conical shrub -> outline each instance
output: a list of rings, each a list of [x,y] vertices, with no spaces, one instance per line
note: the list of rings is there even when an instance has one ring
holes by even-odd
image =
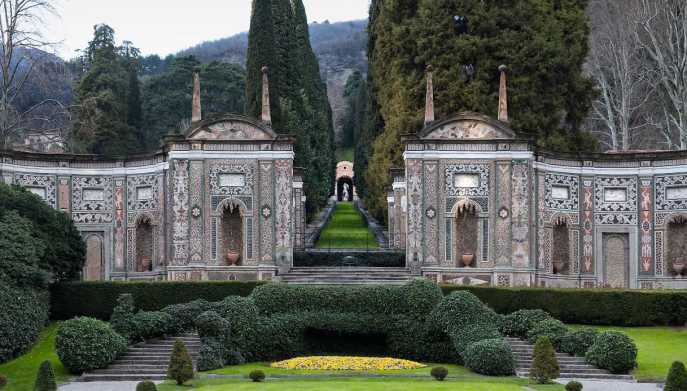
[[[47,361],[43,361],[39,369],[34,387],[34,391],[57,391],[57,386],[54,373],[52,366],[50,362],[46,360]]]
[[[687,391],[687,371],[684,364],[679,361],[675,361],[671,366],[667,377],[665,386],[663,391]]]
[[[553,346],[548,337],[540,337],[536,342],[534,349],[532,366],[530,370],[530,379],[537,383],[544,384],[550,382],[551,380],[559,377],[560,370]]]
[[[167,377],[176,381],[177,385],[183,385],[186,381],[191,380],[194,376],[194,371],[192,361],[185,344],[180,340],[176,340],[171,355],[170,363],[168,369]]]

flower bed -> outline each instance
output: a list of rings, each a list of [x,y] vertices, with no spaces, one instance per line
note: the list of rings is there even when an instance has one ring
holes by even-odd
[[[354,371],[377,370],[390,370],[413,369],[422,368],[427,366],[417,362],[402,359],[371,357],[326,356],[313,356],[309,357],[300,357],[272,363],[270,366],[274,368],[289,369],[322,370],[347,370]]]

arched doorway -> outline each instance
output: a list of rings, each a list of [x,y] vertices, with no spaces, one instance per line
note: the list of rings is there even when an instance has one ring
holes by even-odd
[[[455,224],[455,252],[457,259],[457,266],[462,267],[475,267],[477,258],[479,231],[479,219],[476,205],[471,202],[466,202],[458,206],[456,213]]]
[[[353,201],[353,180],[349,177],[340,177],[337,181],[337,201]]]
[[[673,276],[679,276],[685,273],[685,265],[687,265],[687,216],[682,215],[678,215],[670,219],[667,225],[667,258],[668,268]]]
[[[103,240],[101,236],[96,234],[87,235],[86,242],[86,262],[84,267],[83,278],[86,281],[98,281],[104,279],[104,263],[103,244]]]
[[[563,219],[561,219],[553,226],[553,241],[554,245],[552,251],[552,261],[553,273],[558,274],[569,274],[570,267],[569,263],[570,255],[569,234],[567,222]]]
[[[220,236],[219,240],[222,258],[226,265],[239,265],[243,260],[243,217],[240,206],[236,203],[228,202],[222,209],[220,221]]]
[[[136,228],[136,259],[135,272],[149,272],[153,270],[153,266],[152,262],[153,258],[153,227],[150,218],[144,216],[139,219]]]

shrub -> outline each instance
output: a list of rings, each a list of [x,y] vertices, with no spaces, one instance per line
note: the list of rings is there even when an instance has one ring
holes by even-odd
[[[438,381],[442,381],[446,378],[448,374],[448,370],[444,367],[439,366],[441,367],[434,367],[432,368],[430,373],[432,377]]]
[[[488,339],[473,343],[468,346],[464,357],[465,365],[476,373],[492,376],[507,376],[515,373],[515,361],[513,353],[509,345],[501,338],[496,339]]]
[[[440,332],[431,332],[425,323],[404,317],[398,317],[389,322],[386,342],[390,355],[418,361],[446,363],[460,363],[460,358],[456,351],[453,343],[446,333]]]
[[[672,364],[667,377],[665,386],[663,391],[682,391],[687,390],[687,372],[683,363],[679,361],[672,362]]]
[[[154,382],[148,380],[144,380],[146,381],[139,382],[136,387],[136,391],[157,391],[157,388]]]
[[[465,354],[468,347],[473,343],[485,340],[503,338],[496,327],[496,326],[488,324],[472,324],[457,329],[450,333],[451,340],[458,354],[465,360]]]
[[[534,310],[522,310],[516,311],[504,317],[504,320],[502,328],[503,333],[508,336],[523,339],[527,338],[528,332],[537,322],[551,318],[549,314],[544,311],[539,309]]]
[[[637,348],[632,339],[624,334],[617,332],[610,331],[599,334],[594,343],[589,349],[586,354],[586,361],[600,368],[606,369],[613,373],[626,373],[636,367]]]
[[[52,366],[50,362],[46,360],[42,362],[38,371],[34,387],[34,391],[57,391],[57,386],[54,373]]]
[[[256,327],[252,330],[248,340],[248,347],[244,353],[247,361],[273,361],[295,356],[304,351],[304,330],[303,321],[296,315],[276,315],[269,317],[260,317],[256,323]]]
[[[569,330],[563,323],[556,319],[551,318],[535,323],[534,325],[527,333],[529,343],[534,343],[541,337],[547,337],[556,349],[559,347],[561,339],[567,334]]]
[[[45,289],[49,278],[48,267],[40,264],[46,247],[44,242],[36,237],[34,227],[30,221],[22,217],[15,211],[0,209],[0,260],[0,278],[12,283],[17,286],[24,286]]]
[[[222,317],[214,311],[206,311],[197,318],[195,324],[202,343],[198,359],[198,369],[202,371],[220,368],[224,366],[228,350],[234,347],[230,345],[230,322]]]
[[[226,319],[230,319],[230,339],[233,346],[240,350],[245,350],[247,346],[247,338],[249,331],[255,328],[258,316],[258,310],[252,298],[248,297],[234,296],[229,296],[219,302],[211,304],[211,308],[221,316]]]
[[[194,327],[195,319],[202,313],[210,308],[210,304],[205,300],[199,299],[188,303],[171,305],[162,309],[162,312],[169,314],[171,317],[171,322],[168,326],[168,332],[175,334],[180,334],[189,331]]]
[[[185,345],[181,340],[176,340],[171,355],[167,374],[168,378],[175,380],[178,385],[182,385],[186,382],[194,377],[194,373],[192,361]]]
[[[28,287],[16,287],[0,279],[0,301],[2,309],[0,313],[0,363],[10,360],[26,352],[33,344],[48,321],[49,311],[48,305],[49,301],[48,294],[45,290],[41,290]]]
[[[5,375],[1,374],[0,375],[0,389],[4,388],[7,384],[7,377]]]
[[[465,291],[456,291],[445,297],[435,306],[430,315],[430,319],[429,323],[438,331],[442,331],[450,334],[455,330],[459,330],[469,325],[480,324],[490,324],[498,328],[500,325],[500,317],[492,310],[486,306],[472,293]]]
[[[265,373],[261,370],[254,370],[249,373],[249,378],[254,382],[260,382],[264,381],[265,377]]]
[[[79,374],[85,371],[106,367],[128,348],[126,339],[118,334],[106,323],[92,318],[83,317],[66,321],[60,325],[56,338],[55,346],[59,359],[71,373]]]
[[[576,381],[569,381],[565,386],[565,390],[568,391],[581,391],[583,390],[583,386],[580,382]]]
[[[534,348],[532,366],[530,370],[530,379],[538,383],[543,384],[550,382],[551,380],[559,377],[560,370],[553,346],[548,337],[544,336],[537,340]]]
[[[565,334],[560,340],[560,351],[573,355],[584,357],[587,351],[594,343],[599,333],[596,330],[587,328]]]
[[[133,323],[134,327],[133,334],[133,339],[138,340],[145,340],[163,336],[169,333],[169,327],[174,321],[171,315],[165,312],[159,311],[139,311],[133,318]]]
[[[117,333],[131,340],[135,336],[136,330],[136,325],[134,320],[135,308],[134,300],[132,294],[121,294],[117,300],[117,304],[114,309],[110,320],[110,324]]]

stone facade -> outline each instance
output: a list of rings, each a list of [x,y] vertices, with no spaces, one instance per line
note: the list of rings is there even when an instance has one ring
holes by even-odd
[[[302,170],[293,167],[293,138],[278,136],[267,123],[238,116],[226,116],[217,119],[194,122],[184,135],[169,136],[162,151],[151,156],[111,161],[80,155],[63,155],[14,152],[0,153],[0,179],[9,184],[22,185],[42,198],[50,205],[69,214],[86,241],[88,251],[84,280],[268,280],[291,267],[294,246],[303,246],[305,216]],[[230,251],[237,258],[235,266],[228,260]]]
[[[408,267],[414,272],[440,282],[469,285],[579,287],[667,288],[687,288],[687,273],[677,274],[687,258],[687,194],[687,152],[662,152],[568,156],[538,151],[530,141],[521,139],[503,122],[473,113],[463,113],[446,120],[428,122],[420,132],[406,138],[404,170],[392,170],[393,185],[388,193],[390,246],[406,250]],[[466,256],[473,261],[467,267],[463,260]],[[469,218],[463,218],[466,209],[471,213]]]

